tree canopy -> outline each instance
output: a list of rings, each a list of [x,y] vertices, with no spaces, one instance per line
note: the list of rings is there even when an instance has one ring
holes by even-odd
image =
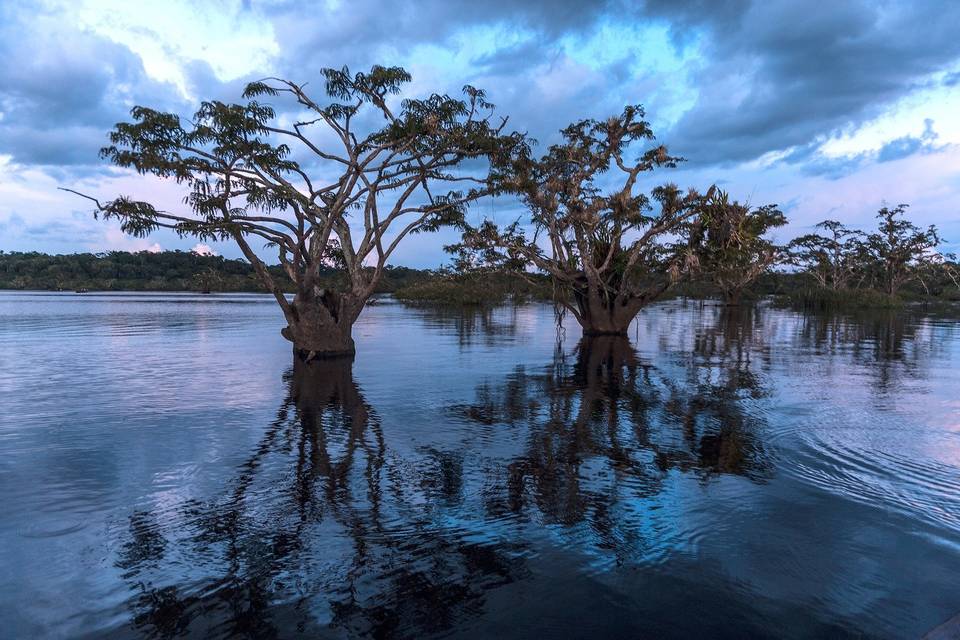
[[[880,292],[889,299],[894,299],[907,284],[918,283],[926,295],[938,295],[951,286],[960,290],[960,285],[954,256],[937,251],[942,242],[937,228],[932,225],[923,230],[905,217],[908,205],[901,204],[894,207],[881,207],[876,216],[879,221],[877,229],[870,233],[849,229],[838,221],[826,220],[818,224],[816,228],[825,230],[830,235],[807,234],[790,242],[789,249],[792,263],[799,266],[822,288],[835,292],[867,288]]]
[[[632,104],[618,116],[602,121],[581,119],[561,131],[562,140],[537,158],[528,144],[517,145],[509,155],[498,156],[494,177],[500,193],[515,194],[526,207],[528,220],[500,227],[489,220],[474,227],[466,226],[462,243],[450,247],[462,263],[476,263],[525,269],[528,265],[548,273],[561,291],[557,301],[566,307],[587,331],[621,334],[639,309],[676,282],[690,257],[683,242],[675,239],[700,196],[694,192],[684,194],[671,185],[656,188],[652,194],[658,208],[651,207],[651,199],[637,187],[640,175],[660,167],[674,167],[680,160],[660,145],[636,153],[635,144],[655,139],[641,106]]]
[[[901,204],[893,208],[885,207],[881,208],[876,216],[880,221],[876,232],[869,234],[864,241],[864,250],[871,262],[869,267],[875,280],[887,295],[895,295],[903,284],[918,277],[923,267],[938,258],[934,250],[941,242],[937,229],[932,225],[925,229],[921,229],[904,217],[907,205]]]
[[[766,205],[755,208],[730,200],[729,194],[714,187],[698,205],[698,215],[692,225],[691,244],[696,247],[699,271],[717,286],[728,304],[737,304],[744,289],[784,256],[783,249],[764,236],[769,230],[787,224],[786,218],[776,205]]]
[[[522,136],[501,134],[507,120],[493,121],[493,107],[482,90],[466,85],[461,99],[435,93],[422,99],[391,100],[411,78],[402,68],[374,66],[369,72],[352,74],[347,68],[323,70],[326,99],[317,101],[302,84],[273,77],[247,85],[242,104],[204,101],[189,123],[174,115],[139,106],[131,110],[132,122],[118,123],[101,155],[118,166],[176,181],[187,188],[185,212],[169,212],[128,196],[97,203],[96,214],[119,220],[124,232],[142,236],[162,227],[199,238],[235,241],[284,312],[288,325],[284,333],[300,349],[311,353],[353,351],[350,329],[380,279],[389,257],[408,234],[435,230],[462,221],[466,205],[490,191],[487,174],[462,171],[463,162],[492,156],[522,140]],[[296,289],[294,301],[287,301],[279,284],[251,245],[256,239],[276,248],[279,262]],[[336,266],[346,273],[342,290],[322,289],[317,276],[322,265]],[[260,98],[286,98],[297,112],[291,124]]]

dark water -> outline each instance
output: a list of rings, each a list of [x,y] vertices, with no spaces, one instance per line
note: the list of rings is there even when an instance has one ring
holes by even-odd
[[[960,323],[918,313],[814,317],[765,307],[732,312],[697,303],[667,302],[643,311],[629,341],[605,340],[579,345],[579,332],[570,326],[558,349],[551,308],[540,305],[470,314],[408,308],[389,302],[367,308],[357,328],[357,362],[292,371],[289,346],[279,335],[280,314],[266,296],[1,294],[0,309],[0,634],[4,637],[726,637],[918,637],[960,609]]]

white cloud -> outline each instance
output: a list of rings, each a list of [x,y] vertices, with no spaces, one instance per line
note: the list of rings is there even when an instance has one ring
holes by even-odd
[[[156,3],[130,2],[126,0],[88,0],[64,3],[55,0],[65,12],[74,15],[79,26],[127,47],[142,59],[146,71],[153,79],[174,83],[184,95],[189,95],[184,66],[193,61],[206,61],[220,80],[228,81],[255,71],[262,73],[270,70],[272,61],[279,51],[271,22],[258,13],[256,8],[238,0],[213,3],[197,3],[186,0],[168,0]]]
[[[891,141],[904,136],[923,136],[927,120],[933,120],[939,143],[960,144],[960,120],[955,116],[960,110],[960,85],[950,87],[940,86],[932,87],[909,94],[880,116],[856,129],[842,134],[826,142],[820,149],[823,154],[830,157],[840,157],[866,151],[874,151]]]
[[[125,251],[133,253],[144,251],[152,253],[158,253],[163,251],[163,247],[159,243],[148,238],[137,238],[124,233],[119,227],[119,225],[114,223],[107,227],[103,232],[102,239],[96,241],[95,245],[91,244],[90,249],[94,251],[112,250],[121,251]]]
[[[207,244],[203,243],[197,243],[191,250],[191,252],[201,256],[215,256],[219,255],[214,249]]]

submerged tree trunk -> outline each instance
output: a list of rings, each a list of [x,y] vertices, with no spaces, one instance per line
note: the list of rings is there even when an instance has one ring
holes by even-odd
[[[288,324],[280,333],[293,343],[295,357],[306,362],[319,358],[334,358],[355,355],[355,345],[352,336],[352,327],[363,305],[349,296],[330,291],[318,290],[310,293],[298,293],[291,305],[291,313],[287,316]]]
[[[644,300],[640,298],[629,298],[625,303],[599,295],[587,295],[575,294],[575,301],[578,313],[577,318],[582,327],[584,335],[589,336],[618,335],[625,336],[630,324],[645,304]]]
[[[742,293],[742,288],[734,288],[732,289],[727,289],[722,292],[725,306],[739,306],[741,301]]]

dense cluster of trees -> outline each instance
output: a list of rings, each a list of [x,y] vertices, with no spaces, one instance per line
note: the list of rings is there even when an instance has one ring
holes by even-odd
[[[531,267],[550,276],[554,286],[556,303],[570,312],[588,335],[623,335],[639,310],[679,284],[691,280],[709,280],[718,286],[730,304],[738,303],[742,291],[777,260],[782,251],[762,236],[769,229],[787,222],[774,204],[754,209],[733,200],[713,186],[704,195],[691,188],[684,193],[671,183],[654,188],[650,197],[636,189],[639,175],[661,167],[675,167],[680,160],[661,145],[641,151],[634,162],[626,159],[632,145],[655,138],[641,106],[628,106],[621,115],[604,121],[582,120],[562,130],[563,142],[551,146],[543,157],[533,158],[528,145],[518,145],[512,154],[496,157],[494,176],[498,190],[518,196],[529,212],[528,224],[497,225],[488,220],[475,227],[464,224],[463,242],[448,247],[460,269],[511,269],[526,277]]]
[[[960,289],[960,278],[954,256],[936,251],[941,242],[936,226],[921,229],[905,217],[907,205],[902,204],[895,207],[882,207],[878,213],[878,228],[871,233],[850,229],[837,221],[827,219],[816,226],[824,232],[805,235],[792,241],[789,246],[790,260],[813,279],[819,287],[836,292],[851,290],[874,290],[891,297],[896,296],[908,284],[917,283],[927,295],[939,295],[952,284],[954,289]]]
[[[267,292],[250,262],[209,255],[200,255],[194,252],[168,251],[154,253],[145,251],[135,253],[116,251],[94,254],[51,255],[34,252],[0,252],[0,289],[72,291],[78,290],[133,291],[178,291]],[[391,292],[432,277],[430,272],[402,267],[386,266],[379,282],[377,292]],[[333,267],[325,267],[318,271],[318,279],[329,287],[338,287],[343,274]],[[280,265],[271,265],[266,267],[285,292],[293,293],[294,287]]]
[[[557,306],[570,312],[588,335],[622,335],[641,308],[679,285],[694,282],[719,290],[728,304],[737,304],[744,290],[775,265],[791,263],[810,273],[824,288],[875,287],[893,297],[905,283],[931,281],[924,273],[948,263],[933,257],[940,241],[935,229],[921,230],[902,218],[903,207],[881,210],[882,224],[876,234],[857,234],[830,220],[823,225],[831,236],[807,235],[787,247],[775,245],[765,234],[787,222],[775,204],[756,207],[734,201],[714,186],[702,192],[665,183],[644,194],[638,183],[651,170],[674,167],[681,160],[657,144],[642,107],[633,104],[607,120],[580,120],[561,130],[561,140],[537,156],[526,134],[505,131],[507,118],[497,118],[483,91],[466,85],[461,99],[435,93],[424,99],[393,100],[411,78],[403,69],[374,66],[369,72],[352,74],[345,68],[324,70],[325,96],[317,100],[292,81],[271,78],[247,85],[244,104],[204,101],[190,122],[142,106],[132,109],[132,122],[118,123],[101,155],[118,166],[177,181],[186,188],[184,211],[171,213],[125,195],[105,201],[79,193],[96,204],[95,215],[119,220],[123,231],[142,237],[161,227],[201,239],[234,240],[249,262],[262,287],[274,295],[288,324],[282,331],[302,359],[353,353],[352,327],[370,296],[382,286],[389,258],[404,237],[449,226],[463,230],[462,242],[449,247],[460,273],[509,273],[526,278],[549,279]],[[491,195],[509,195],[525,206],[526,216],[510,225],[468,224],[464,213],[472,202]],[[299,120],[279,116],[261,99],[286,99]],[[279,268],[271,268],[255,253],[253,241],[276,249]],[[197,276],[201,288],[213,288],[219,276],[212,267]]]
[[[692,245],[697,248],[698,274],[716,288],[727,304],[733,306],[739,304],[743,291],[779,261],[783,259],[783,249],[764,236],[769,230],[787,224],[787,219],[775,205],[767,205],[755,208],[735,201],[731,202],[727,193],[714,189],[707,198],[700,202],[692,234]]]

